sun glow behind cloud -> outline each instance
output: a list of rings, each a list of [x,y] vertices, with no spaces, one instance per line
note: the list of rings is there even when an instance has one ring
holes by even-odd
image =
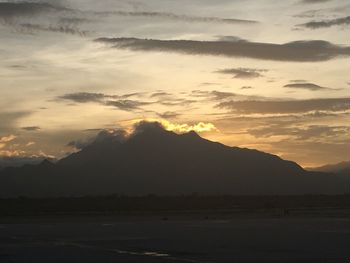
[[[157,122],[161,124],[166,130],[171,131],[178,133],[186,133],[192,131],[194,131],[198,133],[211,132],[217,132],[219,131],[215,126],[213,123],[200,122],[191,124],[185,123],[179,123],[171,122],[167,120],[154,118],[146,118],[144,119],[134,119],[121,122],[119,124],[128,131],[132,133],[133,126],[138,123],[142,121],[153,122]]]

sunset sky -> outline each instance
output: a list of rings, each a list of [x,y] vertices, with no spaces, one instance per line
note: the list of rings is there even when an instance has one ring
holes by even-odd
[[[110,0],[0,1],[0,156],[18,157],[41,156],[60,158],[79,149],[80,145],[92,138],[102,129],[129,129],[140,120],[159,121],[168,129],[176,132],[197,131],[202,137],[232,146],[252,148],[276,154],[307,167],[350,160],[350,2],[342,0],[169,0]]]

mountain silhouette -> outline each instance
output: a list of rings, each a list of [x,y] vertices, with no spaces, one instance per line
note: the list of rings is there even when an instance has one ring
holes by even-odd
[[[112,194],[116,193],[132,195],[157,194],[164,195],[172,195],[196,193],[205,194],[315,194],[343,193],[346,189],[346,185],[341,178],[325,173],[306,171],[294,162],[284,160],[274,155],[250,149],[231,147],[204,139],[194,132],[179,134],[166,130],[158,123],[141,122],[132,134],[127,136],[124,131],[112,132],[104,131],[99,134],[94,141],[78,152],[72,154],[54,163],[46,160],[37,165],[25,165],[19,168],[6,168],[0,172],[0,190],[2,196],[68,196]]]

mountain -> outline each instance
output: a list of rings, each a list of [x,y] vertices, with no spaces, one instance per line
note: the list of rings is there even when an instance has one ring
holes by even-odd
[[[38,164],[44,160],[46,158],[44,157],[38,156],[33,156],[31,157],[0,157],[0,171],[2,168],[9,167],[17,167],[22,166],[25,164]]]
[[[332,173],[337,174],[343,176],[349,176],[350,179],[350,161],[346,162],[342,162],[340,163],[327,165],[315,168],[310,168],[311,171],[317,171],[321,172]]]
[[[348,189],[341,179],[335,176],[324,173],[306,171],[294,162],[284,160],[274,155],[254,150],[228,146],[201,138],[197,133],[191,132],[179,135],[164,129],[157,123],[141,123],[129,137],[122,132],[101,132],[93,142],[80,151],[60,160],[55,163],[46,160],[37,165],[25,165],[20,168],[7,168],[0,172],[0,191],[2,196],[69,196],[110,194],[115,193],[133,195],[142,195],[150,193],[168,195],[197,193],[204,194],[277,194],[342,193]]]

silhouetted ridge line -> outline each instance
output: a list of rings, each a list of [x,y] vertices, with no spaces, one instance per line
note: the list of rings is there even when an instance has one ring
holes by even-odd
[[[343,178],[318,172],[308,172],[294,162],[286,161],[275,155],[245,148],[231,147],[204,139],[194,132],[189,132],[181,135],[166,130],[158,123],[141,122],[135,126],[134,132],[130,134],[124,131],[118,130],[101,131],[94,140],[81,150],[66,157],[54,164],[46,160],[40,164],[27,167],[7,169],[0,172],[0,189],[2,196],[69,196],[118,194],[137,195],[154,194],[165,195],[174,195],[195,193],[204,194],[229,194],[233,195],[274,194],[286,195],[291,194],[325,194],[344,193],[350,191],[349,182]]]

